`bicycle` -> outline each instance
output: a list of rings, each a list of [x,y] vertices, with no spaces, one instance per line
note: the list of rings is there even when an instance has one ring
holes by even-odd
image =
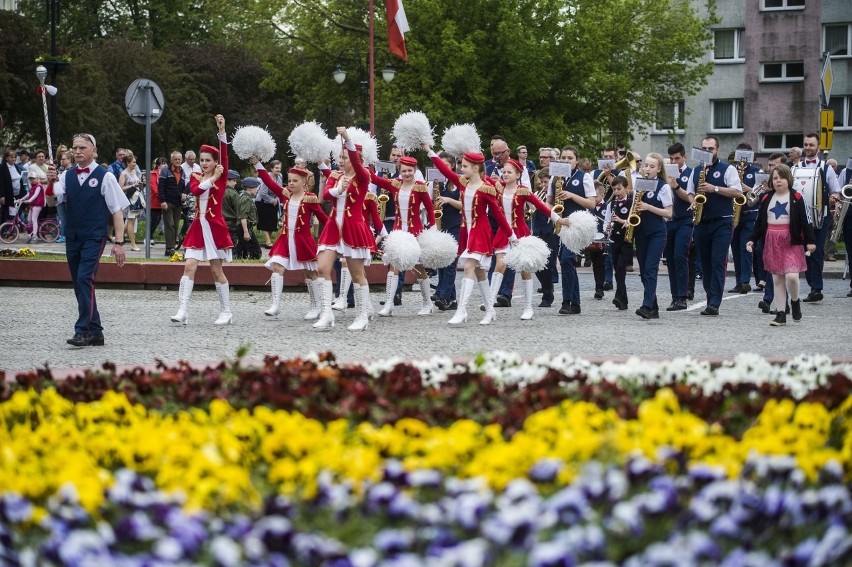
[[[29,225],[20,219],[18,215],[14,214],[13,219],[0,225],[0,241],[7,244],[15,243],[21,232],[30,235]],[[37,233],[38,238],[46,242],[52,242],[56,241],[60,234],[59,224],[52,216],[39,221],[39,225]]]

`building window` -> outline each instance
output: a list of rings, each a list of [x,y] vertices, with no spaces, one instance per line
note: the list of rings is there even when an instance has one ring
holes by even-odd
[[[763,63],[761,66],[761,82],[795,82],[804,80],[804,65],[802,61],[794,61],[790,62],[779,62]]]
[[[657,132],[671,132],[669,131],[683,132],[685,128],[685,100],[680,100],[673,103],[662,103],[657,108],[656,119],[654,129]]]
[[[829,108],[834,111],[834,121],[833,125],[835,130],[847,130],[852,129],[852,96],[848,95],[842,96],[835,95],[830,97]]]
[[[745,59],[745,49],[742,29],[722,29],[714,31],[714,61],[719,62],[743,62]]]
[[[823,52],[828,52],[834,57],[847,57],[852,56],[852,46],[850,46],[850,41],[852,24],[833,24],[824,26],[824,37]]]
[[[804,135],[800,133],[765,133],[761,135],[761,152],[786,152],[793,147],[802,147],[803,143]]]
[[[805,6],[805,0],[761,0],[761,10],[775,10],[798,9],[803,9]]]
[[[736,131],[742,131],[743,127],[743,99],[730,99],[728,100],[715,100],[711,101],[711,130],[715,132],[723,131],[727,132]]]

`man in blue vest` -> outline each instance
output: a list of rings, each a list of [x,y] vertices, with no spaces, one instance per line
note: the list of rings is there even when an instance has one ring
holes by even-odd
[[[850,259],[850,253],[852,253],[852,210],[848,210],[843,220],[842,228],[843,240],[845,245],[847,266],[852,266],[852,259]],[[847,161],[847,166],[838,173],[838,184],[842,191],[843,187],[852,184],[852,168],[849,166],[852,159]],[[842,205],[841,200],[845,199],[840,192],[834,198],[837,204],[834,206],[841,207]],[[850,290],[847,294],[847,297],[852,297],[852,278],[850,278]]]
[[[67,214],[65,228],[67,260],[78,305],[78,318],[75,324],[75,335],[66,342],[75,347],[104,345],[103,329],[96,303],[94,284],[99,264],[107,239],[110,218],[115,226],[115,235],[124,235],[123,211],[129,207],[129,203],[115,176],[104,168],[96,163],[96,140],[91,134],[76,134],[73,138],[72,150],[76,166],[57,176],[56,167],[50,164],[48,174],[50,181],[55,181],[54,191],[58,200],[65,203]],[[112,250],[118,266],[123,266],[125,261],[124,240],[115,240]]]
[[[748,202],[740,209],[740,217],[738,225],[734,227],[731,250],[734,263],[735,283],[734,287],[727,292],[745,294],[752,290],[750,283],[753,270],[753,254],[746,249],[746,245],[753,231],[757,218],[761,202],[757,201]],[[756,182],[756,174],[761,173],[760,168],[752,163],[743,163],[737,162],[736,167],[741,180],[742,190],[744,194],[752,191]],[[740,143],[735,149],[752,152],[752,146],[747,143]],[[756,284],[761,280],[756,280]]]
[[[672,164],[678,167],[678,176],[675,180],[675,186],[672,190],[673,196],[673,212],[671,221],[667,223],[667,237],[664,252],[668,272],[672,301],[667,311],[687,310],[687,301],[689,289],[689,252],[693,234],[693,213],[690,207],[691,200],[686,190],[692,170],[686,165],[685,158],[686,150],[682,143],[678,142],[668,147],[668,154]]]
[[[702,142],[702,150],[712,153],[712,162],[695,167],[688,183],[687,192],[694,198],[696,194],[704,194],[707,200],[703,207],[701,220],[694,228],[698,243],[697,247],[703,274],[703,284],[707,297],[707,304],[701,315],[717,316],[722,299],[726,274],[728,253],[733,234],[733,199],[742,193],[741,185],[736,168],[718,159],[719,141],[715,136],[706,136]],[[705,175],[704,183],[698,184],[703,168]]]

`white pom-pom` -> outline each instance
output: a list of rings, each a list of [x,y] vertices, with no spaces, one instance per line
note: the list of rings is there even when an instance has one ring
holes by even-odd
[[[546,243],[540,238],[533,236],[528,236],[520,239],[504,257],[505,264],[517,272],[522,272],[533,273],[541,270],[546,267],[550,254],[550,250]]]
[[[384,252],[382,257],[385,264],[390,265],[402,271],[411,269],[419,263],[421,251],[418,241],[412,234],[401,230],[395,230],[390,232],[385,241],[384,248]]]
[[[292,152],[295,156],[300,157],[311,163],[319,163],[329,158],[336,149],[334,141],[328,137],[322,126],[318,123],[314,121],[305,122],[295,127],[289,136],[288,141]]]
[[[358,145],[362,146],[363,164],[365,167],[378,162],[378,153],[379,147],[376,139],[367,132],[359,128],[349,127],[347,130],[350,138],[356,146]],[[339,139],[342,145],[342,139],[338,138]]]
[[[244,126],[237,129],[233,137],[231,144],[236,155],[242,159],[246,160],[254,156],[264,162],[271,160],[274,156],[276,151],[276,144],[270,133],[264,129],[257,126]]]
[[[417,238],[421,249],[421,254],[420,258],[421,262],[426,268],[435,269],[440,269],[450,265],[456,259],[458,252],[458,243],[454,237],[448,233],[438,231],[436,227],[433,227],[420,233]]]
[[[568,218],[570,225],[560,230],[560,238],[563,245],[571,251],[578,254],[593,242],[597,231],[597,221],[595,217],[587,211],[578,211],[569,215]]]
[[[392,136],[396,141],[396,145],[404,152],[408,152],[420,149],[424,143],[434,147],[434,138],[432,130],[427,117],[424,113],[415,111],[410,111],[399,116],[395,122],[392,132]]]
[[[466,152],[481,152],[480,138],[473,124],[455,124],[446,129],[442,138],[441,143],[442,149],[456,156],[461,156]]]

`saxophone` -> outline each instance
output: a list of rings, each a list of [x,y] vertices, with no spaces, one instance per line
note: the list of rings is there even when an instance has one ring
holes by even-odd
[[[733,228],[736,228],[739,224],[743,206],[747,203],[747,197],[742,193],[733,199]],[[741,186],[742,188],[745,167],[747,162],[744,160],[740,160],[737,164],[737,170]]]
[[[624,242],[632,243],[634,239],[634,229],[641,224],[641,218],[640,214],[636,209],[644,196],[645,191],[638,191],[634,193],[633,201],[627,219],[627,227],[625,231]]]
[[[442,220],[443,213],[442,208],[435,207],[435,204],[440,197],[440,182],[436,180],[433,183],[433,189],[432,200],[434,211],[435,225],[438,231],[442,230]]]
[[[564,206],[562,202],[558,197],[559,192],[563,191],[564,183],[564,177],[557,177],[554,184],[554,205],[551,211],[561,216],[564,210]],[[554,223],[554,234],[560,234],[561,225],[557,223]]]
[[[696,194],[694,199],[693,218],[693,224],[696,225],[700,224],[703,212],[703,207],[707,200],[706,195],[697,192],[697,187],[696,188]],[[700,186],[705,183],[707,170],[706,166],[703,162],[698,166],[701,168],[699,173],[698,186]]]

